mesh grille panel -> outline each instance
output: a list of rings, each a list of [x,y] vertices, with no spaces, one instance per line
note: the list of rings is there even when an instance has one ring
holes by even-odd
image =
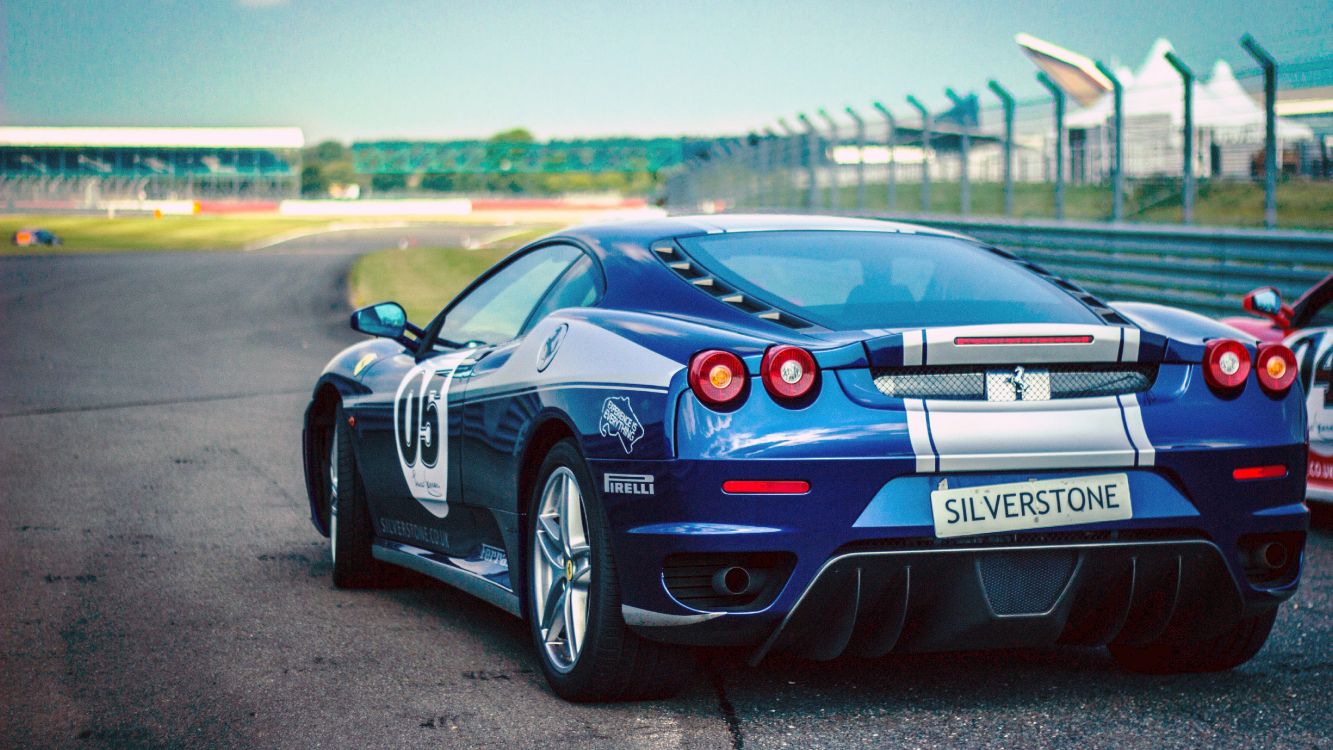
[[[894,370],[873,370],[875,384],[879,391],[887,396],[901,398],[919,398],[985,400],[985,370],[960,370],[953,368],[926,368]]]
[[[1075,566],[1076,555],[1073,551],[1048,551],[1018,552],[983,555],[976,563],[988,601],[997,615],[1043,614],[1052,607],[1063,590]]]
[[[1149,390],[1158,374],[1156,365],[1080,364],[1076,365],[1043,365],[1026,369],[1028,400],[1080,398],[1129,394]],[[1007,383],[1014,368],[965,366],[961,367],[928,367],[877,369],[872,371],[876,388],[888,397],[961,400],[987,400],[988,372],[994,389],[996,384]],[[993,400],[1014,400],[1012,384],[1007,391],[995,393]],[[1049,397],[1043,386],[1049,381]]]

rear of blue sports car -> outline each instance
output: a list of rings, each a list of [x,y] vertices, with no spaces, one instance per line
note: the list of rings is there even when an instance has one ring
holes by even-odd
[[[883,232],[726,232],[681,238],[655,248],[664,263],[704,293],[791,331],[752,351],[702,346],[672,385],[666,422],[674,457],[666,461],[594,460],[594,474],[621,492],[605,496],[622,584],[624,621],[643,636],[665,642],[747,646],[756,660],[779,650],[824,659],[850,654],[1064,644],[1105,646],[1128,668],[1150,671],[1220,670],[1242,663],[1263,646],[1278,606],[1298,586],[1308,514],[1303,502],[1306,453],[1304,407],[1291,353],[1279,345],[1257,346],[1232,329],[1176,309],[1144,304],[1109,305],[1015,257],[962,239]],[[647,476],[651,499],[632,491]]]

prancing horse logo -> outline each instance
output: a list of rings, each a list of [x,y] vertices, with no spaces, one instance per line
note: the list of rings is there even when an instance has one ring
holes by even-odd
[[[542,372],[548,367],[554,358],[569,328],[568,323],[560,323],[544,341],[539,352],[537,364],[537,371]]]
[[[1009,381],[1013,384],[1014,388],[1015,400],[1021,401],[1024,400],[1024,393],[1026,388],[1025,371],[1022,366],[1016,366],[1013,374],[1009,377]]]

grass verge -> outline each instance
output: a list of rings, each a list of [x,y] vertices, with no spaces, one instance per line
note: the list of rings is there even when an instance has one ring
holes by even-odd
[[[376,302],[390,300],[401,303],[413,323],[424,325],[471,281],[511,252],[529,242],[553,231],[553,227],[525,229],[476,249],[428,247],[383,250],[361,256],[352,266],[348,278],[349,298],[355,308]]]
[[[0,219],[0,239],[11,253],[74,253],[131,250],[227,250],[240,248],[252,243],[302,229],[318,229],[329,225],[331,220],[275,217],[205,216],[129,216],[111,219],[98,216],[18,215],[2,215]],[[52,247],[16,247],[11,244],[14,231],[30,227],[49,229],[59,236],[63,244]]]

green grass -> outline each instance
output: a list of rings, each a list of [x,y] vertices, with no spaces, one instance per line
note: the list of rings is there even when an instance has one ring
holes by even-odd
[[[0,238],[8,247],[9,252],[32,253],[72,253],[129,250],[221,250],[241,248],[251,243],[301,229],[318,229],[331,223],[326,219],[220,216],[166,216],[158,219],[148,216],[132,216],[110,219],[104,217],[37,215],[2,215],[0,219]],[[17,229],[30,227],[47,229],[56,233],[62,240],[62,246],[18,248],[12,245],[12,235]]]
[[[409,320],[421,325],[428,321],[469,283],[496,262],[524,244],[553,231],[550,227],[525,230],[476,249],[423,247],[401,250],[394,248],[367,254],[357,259],[349,272],[348,283],[350,300],[354,308],[389,299],[400,303],[407,312]]]
[[[1260,183],[1204,180],[1199,182],[1194,221],[1199,225],[1262,227],[1264,190]],[[1278,184],[1277,197],[1278,225],[1286,228],[1333,229],[1333,183],[1292,181]],[[1178,181],[1138,182],[1127,186],[1124,214],[1129,221],[1149,223],[1179,223],[1182,217]],[[1112,197],[1109,185],[1065,185],[1065,218],[1075,220],[1101,221],[1110,218]],[[1054,218],[1054,186],[1047,183],[1016,183],[1014,187],[1014,215],[1019,218]],[[1004,210],[1003,184],[987,182],[970,185],[970,215],[980,217],[1003,216]],[[961,214],[961,190],[958,182],[931,182],[929,213]],[[895,210],[904,215],[922,214],[920,185],[916,183],[898,183]],[[890,211],[886,184],[874,183],[866,186],[866,211]],[[854,184],[842,184],[838,193],[840,210],[855,212],[858,193]],[[807,195],[789,191],[778,196],[784,202],[804,206]],[[815,207],[827,210],[827,191],[820,190]]]

